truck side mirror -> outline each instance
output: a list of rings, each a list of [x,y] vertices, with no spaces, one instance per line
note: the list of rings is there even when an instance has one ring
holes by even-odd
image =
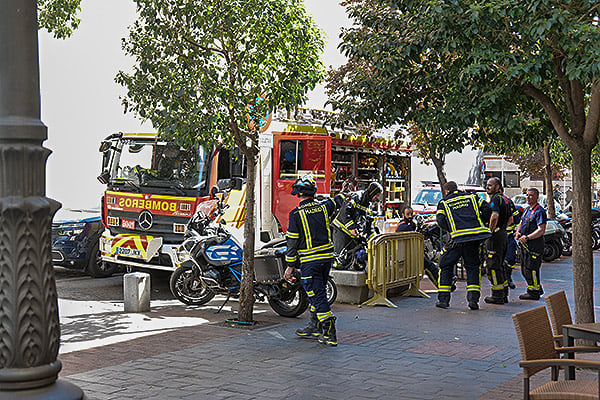
[[[97,177],[98,180],[103,184],[108,184],[110,179],[110,175],[109,171],[104,170],[102,174]]]

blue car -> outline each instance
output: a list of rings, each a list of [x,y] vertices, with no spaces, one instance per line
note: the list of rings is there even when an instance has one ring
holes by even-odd
[[[99,209],[60,209],[55,216],[52,225],[52,256],[53,264],[67,268],[84,270],[93,277],[108,277],[114,272],[114,267],[108,268],[101,261],[98,242],[104,228],[102,224]]]

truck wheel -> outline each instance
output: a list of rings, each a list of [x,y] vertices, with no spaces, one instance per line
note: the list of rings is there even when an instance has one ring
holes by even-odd
[[[87,270],[89,275],[95,278],[102,278],[111,276],[115,271],[118,265],[111,263],[102,260],[97,241],[91,248],[89,255]]]

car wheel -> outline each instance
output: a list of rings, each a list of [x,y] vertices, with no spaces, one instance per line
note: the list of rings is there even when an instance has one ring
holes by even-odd
[[[87,271],[89,275],[95,278],[102,278],[111,276],[115,271],[118,265],[106,262],[101,259],[101,254],[98,245],[97,241],[90,249],[88,262]]]

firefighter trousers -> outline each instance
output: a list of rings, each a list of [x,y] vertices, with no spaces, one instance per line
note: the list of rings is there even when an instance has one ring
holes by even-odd
[[[449,247],[445,247],[442,251],[440,259],[440,283],[438,289],[438,301],[449,303],[451,295],[451,290],[454,274],[454,266],[462,256],[463,262],[463,266],[466,270],[467,274],[467,301],[478,302],[480,297],[481,278],[480,267],[479,248],[482,241],[479,240],[459,243],[454,243]]]
[[[507,295],[508,283],[505,275],[504,262],[507,249],[507,234],[505,229],[500,229],[491,236],[486,242],[487,257],[486,258],[486,271],[491,284],[492,292],[492,296],[498,298],[503,298]]]
[[[515,267],[517,259],[517,242],[515,238],[514,233],[512,233],[507,236],[507,241],[506,254],[504,260],[504,267],[505,277],[509,280]]]
[[[301,279],[303,287],[307,293],[310,305],[310,311],[316,314],[319,321],[323,321],[334,316],[327,301],[326,284],[332,264],[332,260],[317,261],[300,264],[301,274]]]
[[[543,247],[543,241],[542,243],[542,250],[537,249],[539,246],[534,247],[527,243],[521,245],[521,266],[522,274],[527,283],[527,292],[535,296],[540,296],[543,292],[543,291],[540,279],[540,270],[542,261]]]

